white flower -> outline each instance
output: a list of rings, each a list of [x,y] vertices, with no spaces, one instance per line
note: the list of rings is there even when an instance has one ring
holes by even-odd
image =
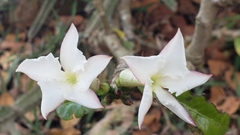
[[[138,123],[140,129],[144,118],[152,103],[153,97],[153,92],[160,102],[169,109],[186,122],[190,124],[195,125],[195,124],[188,112],[185,109],[170,93],[176,93],[176,96],[178,96],[184,92],[202,84],[206,82],[212,75],[208,75],[193,71],[189,71],[186,66],[186,62],[184,44],[183,38],[179,29],[174,37],[164,48],[159,55],[155,56],[145,57],[131,56],[127,56],[121,57],[127,64],[134,75],[138,80],[138,81],[144,85],[143,97],[140,104],[138,116]]]
[[[44,118],[46,119],[47,115],[57,107],[63,102],[67,100],[80,104],[89,108],[103,108],[98,98],[94,92],[89,88],[92,82],[104,69],[110,61],[111,57],[104,55],[98,55],[91,57],[87,60],[81,51],[77,49],[78,38],[78,34],[77,30],[73,24],[72,24],[64,38],[61,46],[60,55],[60,59],[61,65],[58,60],[59,59],[54,57],[51,53],[46,56],[42,56],[36,59],[27,59],[22,62],[16,70],[16,72],[22,72],[29,76],[33,80],[37,81],[41,89],[42,93],[41,112]],[[65,70],[61,71],[61,67]]]

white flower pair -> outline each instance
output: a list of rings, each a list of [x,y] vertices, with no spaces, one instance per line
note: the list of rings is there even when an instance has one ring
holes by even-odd
[[[92,82],[105,68],[111,59],[112,57],[105,55],[98,55],[91,57],[87,60],[80,50],[77,49],[78,37],[78,33],[74,25],[72,24],[65,37],[63,40],[60,51],[60,64],[57,57],[56,59],[51,53],[46,56],[42,56],[36,59],[26,59],[20,64],[16,71],[25,73],[32,79],[38,82],[38,84],[41,88],[42,94],[41,113],[46,120],[48,114],[55,109],[66,100],[72,101],[87,107],[95,109],[103,107],[95,93],[89,88]],[[147,57],[131,56],[124,56],[122,58],[127,64],[132,72],[139,82],[143,84],[144,86],[143,96],[141,102],[138,115],[138,123],[140,128],[144,118],[152,103],[153,97],[153,92],[155,93],[159,101],[183,120],[190,124],[195,125],[191,117],[185,109],[170,93],[176,93],[177,96],[188,90],[189,90],[206,82],[212,75],[207,75],[197,72],[188,70],[186,66],[186,62],[183,38],[179,29],[175,36],[161,52],[159,55]],[[168,91],[164,90],[168,88]],[[62,67],[64,71],[61,70]]]

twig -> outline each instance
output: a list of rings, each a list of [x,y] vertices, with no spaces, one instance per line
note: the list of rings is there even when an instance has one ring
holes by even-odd
[[[94,0],[93,3],[95,6],[98,12],[98,15],[100,15],[101,21],[104,27],[105,32],[107,35],[110,34],[111,30],[110,26],[109,26],[105,12],[105,11],[102,4],[103,4],[101,0]]]
[[[212,28],[215,18],[220,6],[228,6],[232,4],[236,4],[236,2],[240,3],[240,0],[201,0],[201,4],[199,12],[196,18],[196,25],[195,30],[192,41],[186,50],[186,54],[187,60],[188,60],[194,64],[199,64],[202,60],[204,56],[204,51],[206,47],[208,44],[209,40],[211,37]]]
[[[229,30],[225,27],[222,28],[217,30],[213,30],[212,32],[212,36],[219,38],[223,38],[227,40],[232,40],[237,37],[240,37],[240,30],[239,29],[233,30]]]
[[[124,33],[125,33],[127,38],[129,39],[133,39],[135,34],[134,35],[133,28],[131,21],[132,17],[130,9],[130,5],[131,1],[129,0],[122,0],[120,1],[119,2],[118,11],[120,15],[122,25]]]
[[[204,51],[206,47],[211,36],[211,33],[214,20],[218,10],[218,8],[215,1],[217,0],[201,0],[201,3],[199,12],[196,18],[196,23],[195,30],[192,41],[186,50],[186,56],[188,60],[195,64],[199,64],[202,60],[204,55]]]
[[[103,40],[103,41],[107,47],[113,55],[117,60],[120,63],[119,58],[126,55],[130,55],[133,53],[131,52],[126,50],[122,45],[119,39],[115,34],[110,31],[110,26],[106,18],[107,18],[103,7],[102,8],[102,4],[101,0],[95,0],[94,3],[98,12],[99,13],[100,13],[102,23],[103,22],[105,30],[104,28],[104,32],[106,33],[99,35],[101,40],[102,38]]]
[[[100,17],[98,14],[98,11],[94,11],[90,18],[88,22],[87,27],[84,31],[84,33],[83,37],[85,37],[85,38],[90,36],[94,30],[99,29],[102,27]],[[106,12],[105,12],[107,17],[105,18],[110,18],[113,13],[116,6],[118,2],[118,0],[104,0],[103,5],[102,5],[104,8]],[[87,10],[86,8],[85,10]]]

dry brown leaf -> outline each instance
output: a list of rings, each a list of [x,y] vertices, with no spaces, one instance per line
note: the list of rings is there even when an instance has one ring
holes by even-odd
[[[10,106],[14,104],[14,100],[11,95],[7,92],[5,92],[1,94],[0,97],[0,106]]]
[[[84,20],[83,16],[79,15],[77,15],[73,17],[72,23],[76,26],[81,25],[84,21]],[[63,25],[67,25],[69,21],[72,17],[68,15],[63,15],[61,16],[60,17],[60,21],[61,21]]]
[[[148,115],[145,115],[143,123],[145,125],[149,125],[154,121],[156,116],[151,114],[146,114]]]
[[[39,10],[39,4],[38,0],[30,0],[32,1],[26,0],[19,0],[17,7],[15,8],[14,15],[14,22],[17,22],[18,27],[27,27],[31,26],[32,23],[36,17],[37,14]]]
[[[173,12],[168,8],[164,5],[163,4],[159,4],[150,12],[149,12],[147,17],[146,18],[147,21],[151,24],[155,23],[159,21],[166,20],[172,16]]]
[[[78,124],[79,120],[80,122],[80,118],[75,118],[73,115],[73,119],[65,121],[66,120],[61,119],[60,122],[61,125],[63,129],[67,129],[74,128],[75,125]]]
[[[48,133],[50,135],[79,135],[82,133],[80,131],[74,128],[66,129],[55,128],[51,128]]]
[[[213,47],[207,47],[206,50],[206,58],[210,59],[219,60],[226,60],[226,58],[224,54],[216,47],[212,46]]]
[[[182,30],[183,28],[184,30],[184,28],[187,24],[187,23],[182,15],[176,15],[172,17],[171,20],[173,24],[174,25]],[[183,34],[184,36],[184,33]]]
[[[223,48],[226,43],[226,41],[225,40],[221,38],[218,38],[216,39],[210,43],[211,44],[207,47],[214,48],[220,50]]]
[[[238,109],[240,104],[240,99],[236,97],[232,96],[230,97],[225,98],[225,100],[223,104],[219,106],[217,106],[217,109],[223,111],[221,112],[225,112],[229,114],[230,115],[234,114]]]
[[[210,92],[211,90],[211,95],[209,96],[211,96],[209,100],[209,101],[215,105],[216,106],[223,101],[226,97],[226,95],[223,89],[224,88],[222,88],[218,86],[213,86],[212,88],[211,86]]]
[[[225,72],[224,77],[225,80],[232,90],[236,90],[236,83],[233,76],[233,67],[230,68]],[[236,75],[238,82],[237,82],[239,86],[240,84],[240,72],[237,72]]]
[[[160,122],[159,123],[161,117],[161,113],[159,109],[155,108],[152,108],[148,114],[144,117],[143,125],[147,125],[152,132],[157,132],[160,128],[161,127]]]
[[[24,50],[24,54],[31,55],[32,53],[32,49],[31,49],[32,47],[30,43],[23,42],[7,41],[3,41],[1,45],[1,49],[8,49],[13,53],[19,52],[20,50]]]
[[[190,0],[178,0],[179,4],[179,12],[186,15],[196,15],[197,13],[198,12],[196,8]]]
[[[24,32],[20,33],[16,36],[16,34],[12,34],[10,33],[6,35],[5,40],[6,41],[16,41],[17,37],[18,39],[18,40],[22,41],[26,40],[26,33],[22,33]]]
[[[80,119],[81,118],[75,118],[74,115],[72,120],[70,120],[66,121],[61,119],[60,122],[60,124],[62,128],[63,129],[59,128],[53,128],[49,130],[49,135],[80,135],[81,133],[81,132],[73,127],[77,124],[78,124],[78,123]]]
[[[136,131],[132,134],[135,135],[149,135],[147,131],[141,130],[140,131]]]
[[[35,116],[33,110],[27,112],[23,115],[31,122],[33,122],[35,120]],[[38,117],[40,114],[40,112],[39,107],[36,107],[36,113]]]
[[[226,62],[219,60],[217,60],[209,59],[207,62],[211,73],[215,76],[219,76],[222,75],[227,68],[227,64],[228,65]]]

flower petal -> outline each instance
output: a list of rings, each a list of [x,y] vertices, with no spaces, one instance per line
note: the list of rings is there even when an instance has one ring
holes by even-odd
[[[55,109],[63,102],[66,100],[63,97],[64,89],[62,85],[61,84],[54,81],[46,81],[44,82],[38,82],[38,84],[41,88],[42,94],[41,111],[42,114],[45,119],[47,119],[47,115]]]
[[[79,36],[76,28],[72,23],[68,31],[63,40],[60,51],[60,59],[62,66],[63,67],[65,71],[71,72],[75,72],[78,70],[84,70],[84,63],[86,63],[87,62],[85,57],[81,51],[77,48],[77,46]]]
[[[183,77],[179,77],[175,79],[173,79],[169,77],[164,77],[161,81],[161,86],[170,90],[168,91],[172,93],[176,92],[176,96],[178,96],[184,92],[200,85],[204,84],[212,75],[209,75],[194,71],[192,71],[187,74],[187,75],[182,78]]]
[[[67,100],[74,102],[75,102],[86,107],[94,109],[103,108],[103,107],[100,102],[98,98],[94,92],[90,89],[86,90],[88,91],[81,92],[76,90],[66,91],[65,95],[64,93],[64,98]]]
[[[179,76],[183,76],[189,72],[189,71],[186,66],[186,61],[184,43],[183,37],[179,28],[176,34],[173,38],[164,48],[160,53],[159,55],[163,57],[166,61],[166,63],[162,70],[161,71],[161,75],[165,76],[169,76],[173,78]]]
[[[195,126],[196,126],[192,118],[183,106],[174,98],[171,94],[160,87],[159,86],[155,86],[154,89],[154,91],[159,101],[166,107],[174,113],[179,117],[186,122]]]
[[[147,57],[133,56],[123,56],[125,57],[121,57],[126,63],[127,64],[134,75],[138,80],[140,83],[145,84],[148,78],[159,71],[166,63],[165,62],[160,56],[151,56]]]
[[[46,56],[42,56],[36,59],[27,59],[22,62],[18,67],[16,70],[16,72],[20,72],[24,73],[30,77],[32,79],[36,81],[44,81],[54,79],[56,79],[60,76],[58,75],[62,75],[63,73],[61,70],[61,66],[58,60],[58,58],[54,58],[54,57],[51,53]]]
[[[152,82],[147,82],[145,85],[142,98],[139,109],[138,116],[138,124],[140,130],[141,128],[141,126],[145,116],[151,106],[153,98],[152,93],[151,83]],[[148,80],[150,81],[150,79]]]
[[[95,55],[97,56],[90,57],[85,65],[85,71],[80,72],[79,75],[79,80],[76,87],[81,91],[87,91],[94,79],[105,69],[112,57],[105,55]]]

